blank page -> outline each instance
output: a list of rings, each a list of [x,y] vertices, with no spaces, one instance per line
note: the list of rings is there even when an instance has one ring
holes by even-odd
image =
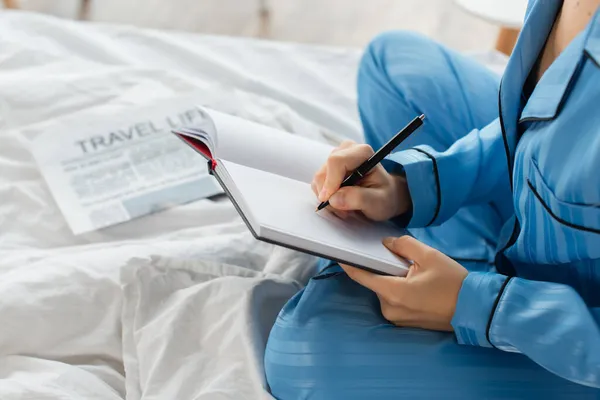
[[[321,254],[330,258],[396,275],[404,275],[407,270],[407,262],[398,258],[383,246],[382,241],[383,237],[403,235],[405,231],[391,224],[354,220],[343,220],[326,210],[316,213],[317,200],[308,184],[230,162],[224,161],[223,165],[239,193],[243,198],[243,205],[250,210],[242,210],[250,215],[260,227],[258,235],[266,239],[311,252]]]
[[[329,145],[308,139],[229,115],[212,110],[206,110],[212,118],[217,132],[216,157],[239,164],[284,176],[305,182],[311,182],[315,173],[325,162],[333,147]]]

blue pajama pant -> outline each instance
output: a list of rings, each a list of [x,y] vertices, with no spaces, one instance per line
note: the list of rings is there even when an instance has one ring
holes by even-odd
[[[378,300],[374,293],[350,280],[340,268],[323,260],[321,271],[297,294],[282,309],[270,334],[265,355],[265,372],[272,394],[279,399],[424,399],[447,398],[475,399],[524,398],[561,399],[568,398],[595,398],[597,392],[558,377],[540,367],[523,355],[485,348],[458,345],[453,334],[395,327],[382,318]],[[424,113],[427,117],[424,124],[400,149],[426,143],[437,150],[443,150],[474,128],[482,128],[498,116],[498,94],[499,78],[479,64],[419,35],[403,32],[391,32],[379,36],[369,45],[362,59],[358,75],[358,105],[367,143],[378,148],[415,116]],[[492,269],[496,241],[510,205],[489,203],[464,208],[442,226],[410,230],[415,237],[455,259],[471,271]]]

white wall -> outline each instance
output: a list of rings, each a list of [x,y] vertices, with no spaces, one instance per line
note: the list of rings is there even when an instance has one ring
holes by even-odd
[[[410,29],[424,33],[460,50],[479,50],[493,47],[498,28],[463,12],[450,0],[264,0],[272,10],[268,37],[272,39],[349,46],[363,46],[378,32],[391,29]],[[146,27],[232,35],[257,36],[260,24],[259,15],[260,0],[91,0],[91,19],[97,21],[132,24]],[[78,14],[79,0],[19,0],[24,8],[47,12],[64,17],[74,17]]]

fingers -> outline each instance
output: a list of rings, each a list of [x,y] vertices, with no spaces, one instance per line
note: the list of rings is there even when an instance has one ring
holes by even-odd
[[[363,286],[371,290],[391,304],[397,304],[401,303],[402,292],[404,291],[407,284],[405,278],[379,275],[357,268],[341,264],[340,265],[351,279]]]
[[[347,174],[355,169],[373,154],[372,148],[367,145],[354,145],[354,146],[339,150],[331,154],[327,161],[327,169],[324,183],[319,193],[319,201],[326,201],[332,194],[338,190],[342,181],[346,178]]]
[[[332,212],[332,213],[338,217],[343,220],[347,220],[351,215],[352,213],[349,211],[337,210],[330,207],[327,208]]]
[[[338,217],[343,220],[350,221],[359,221],[363,223],[369,222],[369,220],[365,217],[363,213],[353,211],[337,210],[329,205],[326,209]]]
[[[351,147],[357,143],[351,140],[345,140],[341,142],[341,143],[337,148],[332,151],[332,153],[337,151]]]
[[[423,261],[435,250],[419,241],[411,236],[406,235],[396,238],[385,238],[382,243],[391,251],[395,254],[402,257],[416,262],[422,266],[429,264]]]
[[[416,326],[410,323],[412,319],[412,313],[410,308],[406,306],[405,302],[410,299],[411,293],[411,287],[409,282],[404,278],[377,275],[360,269],[340,264],[351,279],[375,292],[379,300],[383,317],[387,320],[398,326]]]
[[[320,186],[323,184],[319,185],[318,179],[319,173],[317,173],[313,179],[312,183],[311,184],[311,189],[317,198],[320,190]],[[323,180],[324,179],[321,179],[321,183]]]
[[[321,191],[323,184],[324,183],[327,171],[327,164],[324,164],[315,175],[311,184],[311,187],[316,196],[318,197],[320,191]]]
[[[365,188],[356,186],[348,186],[340,189],[329,198],[329,201],[332,207],[338,210],[357,211],[355,210],[362,211],[368,206],[373,207],[378,200],[378,189]]]
[[[359,145],[351,141],[343,141],[341,145],[332,151],[327,161],[316,173],[311,184],[312,191],[316,194],[320,201],[326,201],[336,191],[349,172],[353,170],[373,154],[372,148],[368,145]]]
[[[401,305],[393,305],[389,303],[386,299],[379,295],[377,295],[380,302],[380,306],[383,317],[387,320],[398,326],[403,326],[407,320],[411,315],[411,310]]]
[[[323,186],[327,172],[327,162],[316,172],[311,185],[311,187],[317,198]],[[352,146],[356,143],[350,140],[344,140],[338,147],[331,151],[330,155]]]

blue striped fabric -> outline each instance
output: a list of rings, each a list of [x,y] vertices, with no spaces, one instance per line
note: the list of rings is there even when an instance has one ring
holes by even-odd
[[[428,116],[422,129],[399,151],[386,159],[386,168],[405,172],[414,206],[408,226],[414,236],[461,262],[470,271],[461,288],[453,321],[454,335],[395,328],[382,319],[376,298],[339,273],[316,278],[283,309],[271,333],[265,356],[267,379],[277,398],[517,398],[599,398],[600,376],[600,10],[543,75],[528,99],[522,89],[562,5],[560,0],[530,1],[524,26],[499,88],[497,80],[470,60],[416,34],[391,33],[378,37],[365,52],[358,77],[359,107],[367,141],[376,148],[388,139],[383,132],[395,132],[414,116],[424,112]]]
[[[479,169],[478,178],[485,172],[485,180],[495,181],[495,174],[507,174],[506,169],[498,167],[498,154],[509,158],[512,177],[512,200],[517,221],[516,233],[512,238],[498,244],[498,248],[514,269],[516,275],[501,293],[498,288],[503,271],[470,274],[463,286],[453,323],[459,343],[481,346],[492,346],[506,351],[523,353],[542,366],[560,376],[581,384],[600,388],[600,330],[597,317],[600,304],[600,178],[600,69],[595,60],[598,51],[595,45],[600,37],[600,11],[596,13],[586,30],[579,34],[547,70],[531,95],[523,105],[522,87],[545,40],[538,32],[548,31],[562,2],[555,0],[533,2],[526,20],[526,25],[507,68],[500,90],[503,127],[486,146],[489,152],[479,152],[470,166],[466,155],[472,153],[473,144],[463,143],[435,156],[454,168],[447,173],[444,195],[452,197],[456,178],[473,167],[497,165],[486,170]],[[467,187],[473,193],[489,192],[487,184],[475,181]],[[500,140],[508,145],[507,152],[500,150]],[[481,133],[470,140],[482,144]],[[493,282],[483,289],[481,281]],[[497,309],[489,311],[498,297]],[[454,207],[461,207],[466,202],[457,202]],[[514,222],[508,221],[511,231]]]

